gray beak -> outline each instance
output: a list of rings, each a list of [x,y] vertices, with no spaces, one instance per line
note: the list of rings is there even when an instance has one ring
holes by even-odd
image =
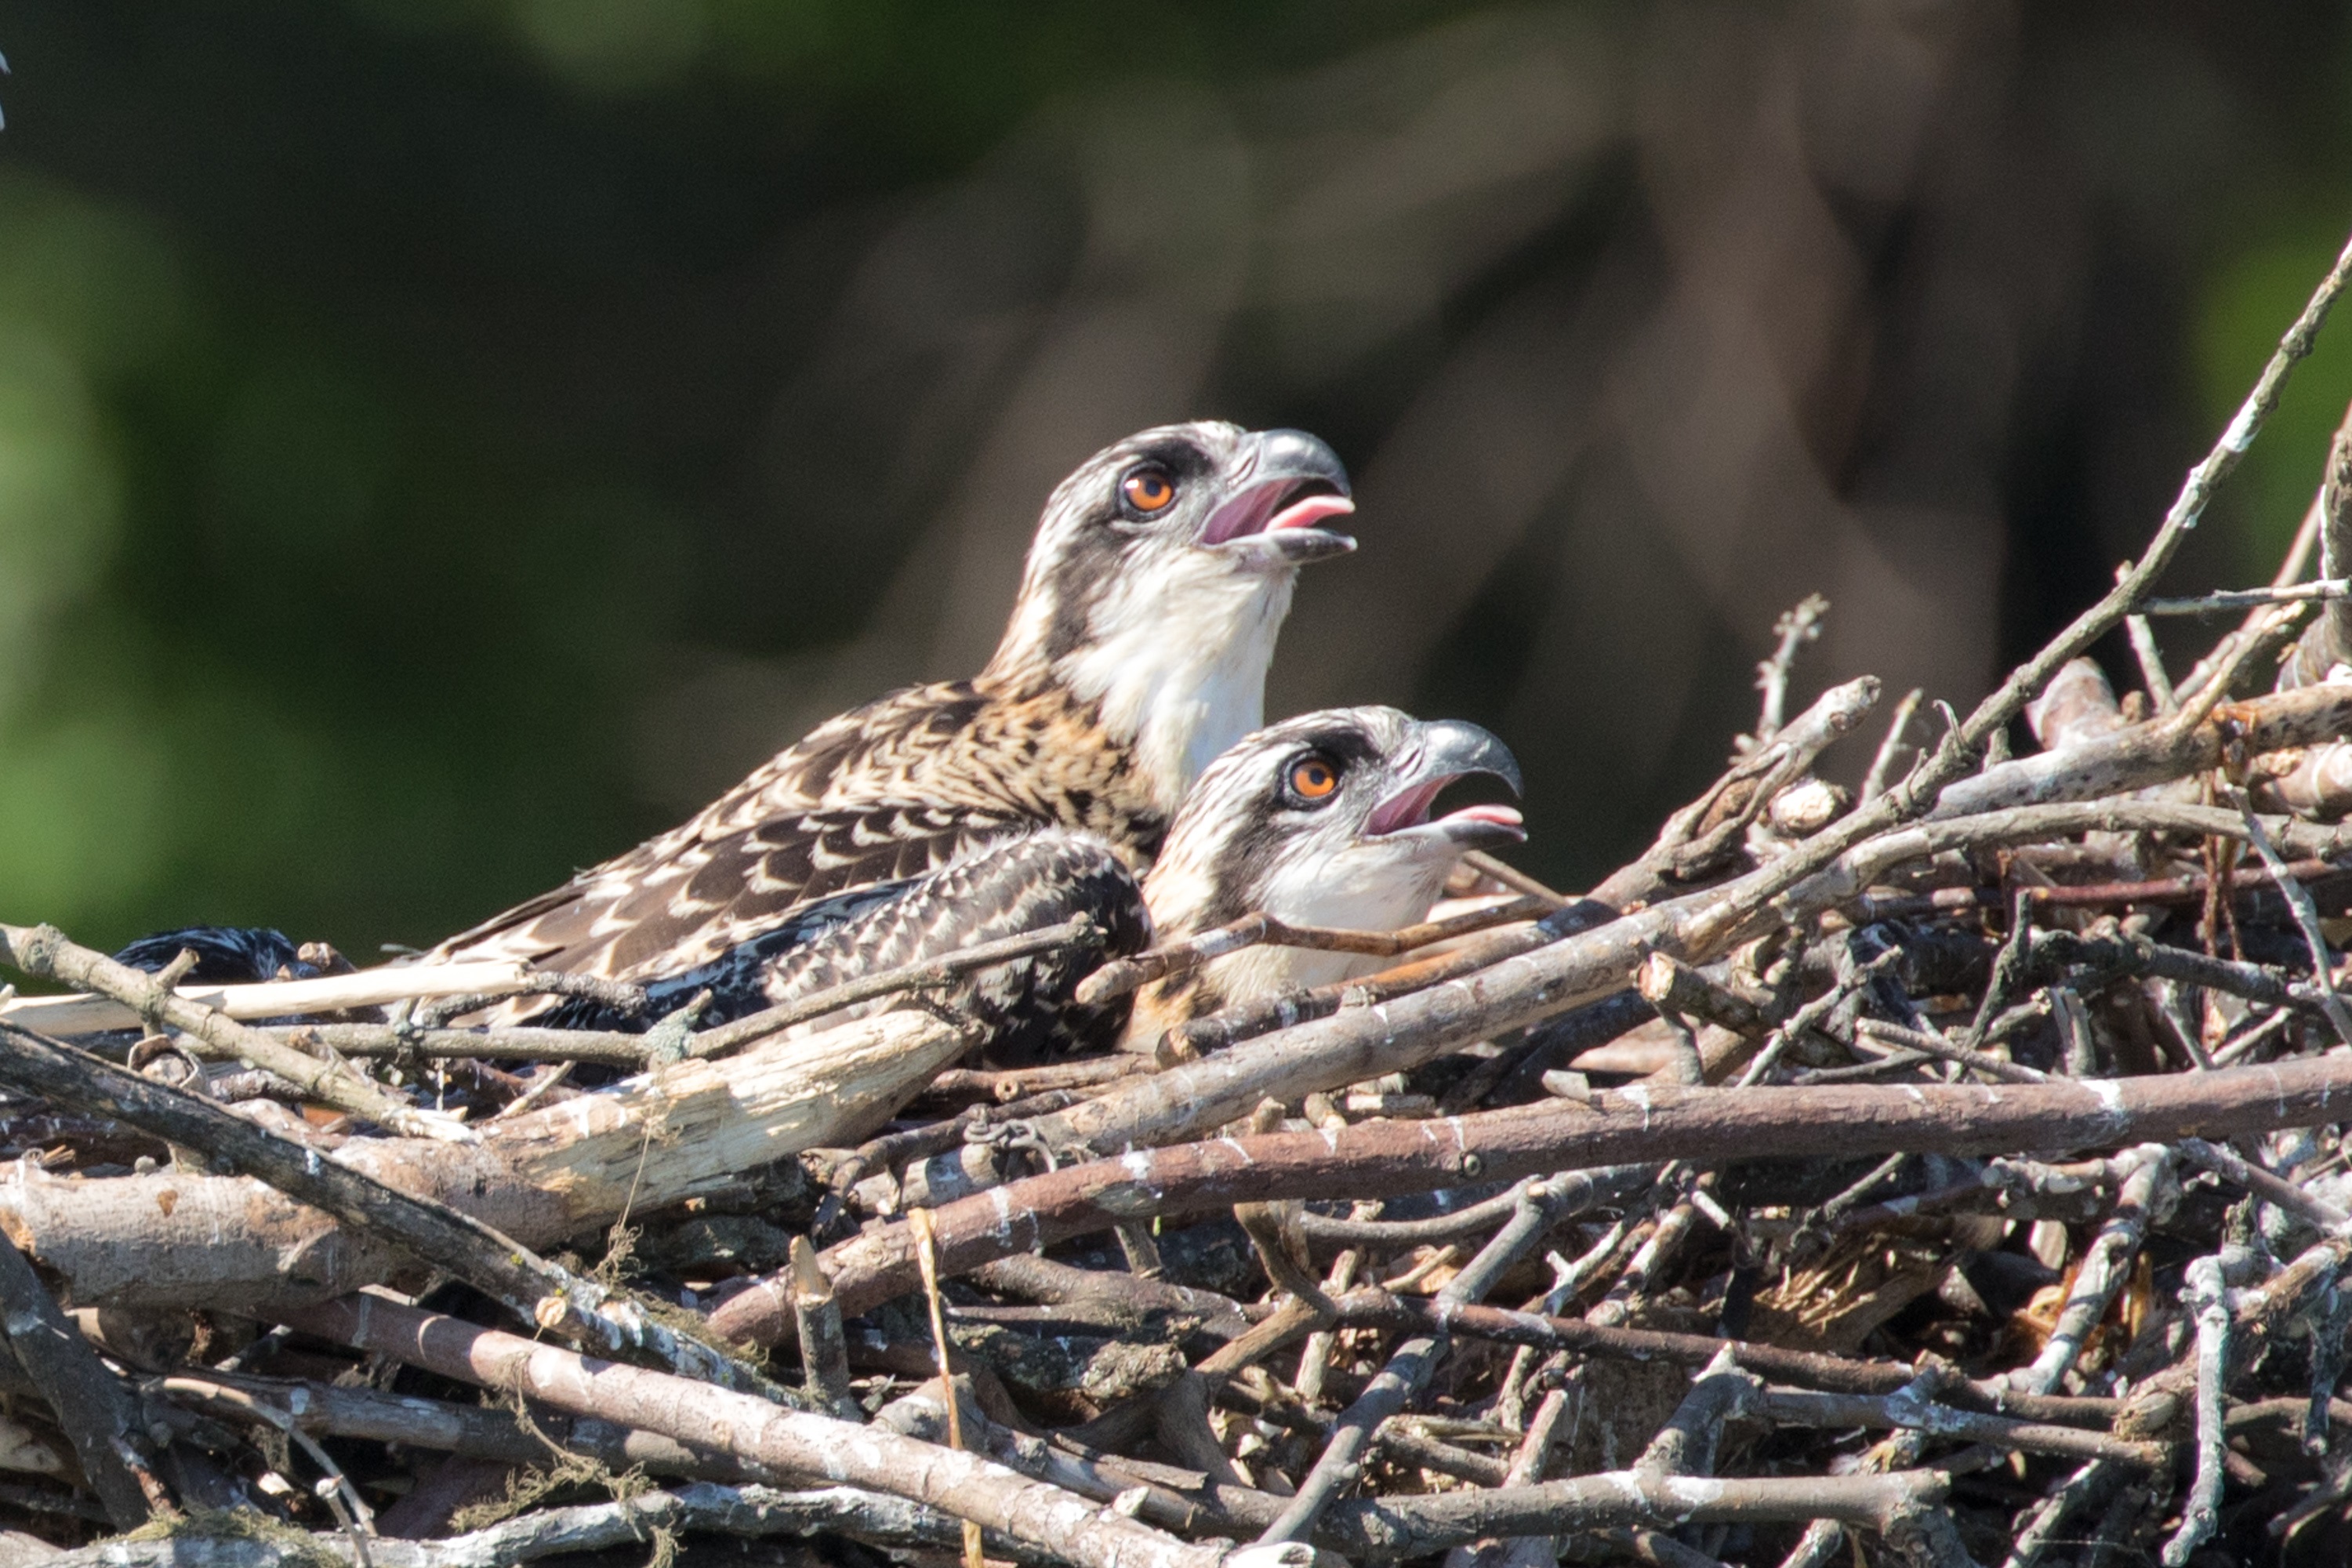
[[[1435,829],[1463,850],[1522,842],[1526,835],[1517,810],[1500,805],[1471,805],[1432,823],[1428,814],[1438,794],[1449,784],[1474,773],[1497,777],[1517,795],[1524,791],[1520,770],[1511,752],[1497,737],[1481,727],[1460,721],[1439,721],[1420,724],[1414,744],[1398,762],[1398,774],[1391,792],[1368,817],[1362,836],[1370,837],[1412,829]]]
[[[1354,510],[1345,466],[1325,442],[1303,431],[1281,429],[1255,433],[1247,440],[1224,479],[1231,494],[1205,521],[1196,542],[1204,547],[1234,549],[1275,564],[1294,565],[1350,552],[1356,548],[1353,537],[1323,524]]]

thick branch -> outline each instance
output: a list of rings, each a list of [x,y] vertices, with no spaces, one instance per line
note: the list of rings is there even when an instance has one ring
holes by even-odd
[[[967,1044],[956,1028],[917,1012],[891,1012],[798,1039],[772,1040],[724,1061],[674,1062],[630,1083],[487,1126],[479,1142],[461,1148],[417,1140],[353,1139],[331,1162],[492,1223],[524,1247],[544,1247],[610,1222],[632,1204],[647,1211],[719,1188],[748,1172],[807,1148],[854,1142]],[[73,1305],[236,1308],[311,1301],[394,1277],[404,1256],[251,1179],[174,1172],[66,1183],[20,1163],[0,1183],[0,1228],[66,1279]]]
[[[1146,1215],[1202,1212],[1244,1202],[1386,1195],[1570,1168],[1682,1159],[1690,1163],[1901,1152],[1969,1153],[2096,1147],[2323,1124],[2352,1113],[2352,1059],[2323,1057],[2211,1073],[2034,1085],[1694,1089],[1642,1087],[1563,1102],[1429,1121],[1367,1123],[1327,1133],[1279,1133],[1145,1151],[1062,1170],[941,1206],[933,1216],[944,1275]],[[913,1241],[904,1223],[877,1228],[829,1250],[824,1260],[845,1312],[856,1313],[916,1287]],[[773,1341],[790,1320],[789,1299],[771,1281],[730,1299],[711,1318],[713,1329],[730,1337]]]
[[[641,1348],[680,1370],[732,1382],[760,1381],[707,1347],[672,1333],[600,1287],[545,1260],[481,1220],[384,1184],[194,1096],[122,1069],[100,1058],[22,1030],[0,1025],[0,1079],[57,1101],[105,1114],[251,1175],[473,1285],[542,1330],[590,1340],[613,1352]]]
[[[84,1475],[118,1529],[129,1530],[145,1522],[152,1501],[139,1474],[148,1468],[141,1452],[135,1400],[58,1308],[26,1260],[12,1247],[0,1243],[0,1313],[4,1313],[8,1347],[47,1402],[76,1450]]]
[[[661,1373],[583,1357],[573,1352],[364,1295],[280,1316],[289,1325],[480,1386],[520,1394],[560,1409],[664,1435],[692,1447],[728,1454],[774,1470],[887,1493],[942,1510],[1086,1568],[1215,1568],[1221,1553],[1184,1543],[980,1458],[904,1436],[879,1426],[860,1426]]]

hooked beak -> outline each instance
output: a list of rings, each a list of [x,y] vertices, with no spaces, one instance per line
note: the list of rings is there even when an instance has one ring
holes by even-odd
[[[1475,773],[1499,778],[1516,795],[1523,794],[1521,773],[1512,753],[1498,738],[1479,726],[1454,720],[1419,724],[1417,740],[1399,762],[1393,791],[1371,811],[1361,835],[1366,838],[1413,832],[1439,837],[1460,852],[1523,842],[1526,837],[1520,814],[1512,807],[1496,805],[1470,805],[1433,822],[1428,814],[1437,795],[1451,783]]]
[[[1204,521],[1195,542],[1203,547],[1231,550],[1268,566],[1295,565],[1351,552],[1357,544],[1349,534],[1320,526],[1325,521],[1354,510],[1346,468],[1328,446],[1314,436],[1297,430],[1277,429],[1252,434],[1224,478],[1230,495]]]

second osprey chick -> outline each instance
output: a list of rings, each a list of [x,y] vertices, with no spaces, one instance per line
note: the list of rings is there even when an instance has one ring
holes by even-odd
[[[1420,721],[1392,708],[1370,706],[1312,712],[1258,731],[1217,759],[1201,776],[1143,889],[1158,942],[1200,934],[1256,912],[1298,925],[1390,931],[1424,920],[1463,854],[1524,841],[1520,814],[1505,805],[1473,805],[1432,820],[1432,806],[1445,786],[1472,773],[1494,776],[1519,794],[1522,783],[1516,761],[1503,742],[1482,727],[1458,721]],[[1168,1028],[1242,1000],[1349,979],[1394,961],[1364,954],[1260,944],[1218,958],[1191,972],[1152,984],[1138,994],[1125,1036],[1130,1046],[1146,1046]]]

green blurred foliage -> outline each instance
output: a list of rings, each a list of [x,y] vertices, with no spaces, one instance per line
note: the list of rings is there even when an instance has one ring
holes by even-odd
[[[2314,500],[2332,437],[2352,399],[2352,336],[2338,319],[2297,369],[2278,405],[2215,510],[2235,543],[2234,564],[2247,583],[2267,581]],[[2196,347],[2200,391],[2217,433],[2227,426],[2285,330],[2294,321],[2345,241],[2322,228],[2306,236],[2292,232],[2310,226],[2305,204],[2282,205],[2270,222],[2288,233],[2255,234],[2245,250],[2226,257],[2215,267],[2198,307]]]
[[[204,911],[312,929],[358,921],[388,935],[456,919],[486,870],[544,866],[583,830],[613,829],[614,782],[583,715],[549,694],[624,690],[632,621],[662,614],[667,539],[660,508],[605,483],[534,472],[442,389],[390,372],[327,326],[202,280],[171,237],[121,207],[13,172],[0,192],[0,885],[9,907],[108,935]],[[611,628],[596,637],[546,636],[557,621]]]

